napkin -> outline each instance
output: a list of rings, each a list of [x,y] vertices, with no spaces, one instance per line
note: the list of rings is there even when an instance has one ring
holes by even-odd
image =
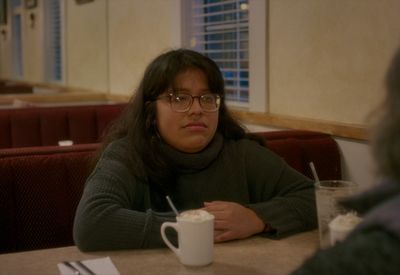
[[[105,258],[100,258],[81,261],[81,262],[94,272],[97,275],[102,275],[100,274],[109,275],[118,275],[120,274],[109,257],[103,257]],[[74,275],[75,273],[68,267],[62,263],[58,263],[57,265],[61,275]],[[72,261],[71,260],[71,264],[75,267],[80,270],[82,275],[87,274],[85,271]]]

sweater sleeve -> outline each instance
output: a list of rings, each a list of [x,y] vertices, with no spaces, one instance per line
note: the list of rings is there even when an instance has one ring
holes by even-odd
[[[376,228],[375,230],[367,231],[352,235],[344,241],[328,249],[319,251],[310,258],[299,268],[292,274],[297,275],[326,274],[391,274],[400,274],[400,240],[384,230]]]
[[[247,147],[245,160],[246,162],[247,177],[249,183],[251,202],[249,206],[264,222],[276,230],[268,236],[278,238],[317,227],[317,220],[315,200],[314,186],[312,181],[292,168],[279,157],[269,150],[253,143]]]
[[[160,233],[161,224],[166,221],[173,221],[174,217],[173,213],[157,213],[151,210],[148,200],[148,189],[146,185],[139,183],[131,173],[123,160],[123,154],[119,153],[115,146],[110,149],[106,149],[86,183],[84,191],[76,212],[74,223],[73,234],[74,240],[77,246],[83,251],[142,248],[147,248],[164,246]],[[173,242],[174,236],[170,236]]]

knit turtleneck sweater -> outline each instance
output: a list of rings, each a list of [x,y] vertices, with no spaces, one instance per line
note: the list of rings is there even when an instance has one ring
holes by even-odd
[[[313,184],[309,179],[289,167],[282,159],[264,147],[248,139],[228,140],[217,134],[210,144],[202,152],[191,154],[180,152],[165,144],[160,145],[161,152],[167,156],[175,168],[177,173],[173,191],[170,195],[179,211],[203,207],[204,202],[218,200],[235,202],[251,208],[264,221],[276,229],[277,238],[316,227],[316,215]],[[160,227],[163,222],[176,220],[172,212],[158,212],[152,199],[154,190],[148,182],[139,181],[129,167],[126,153],[129,152],[126,137],[113,142],[106,148],[92,173],[88,179],[76,213],[74,224],[74,239],[80,250],[102,250],[158,247],[165,246],[160,236]]]
[[[201,151],[197,153],[187,153],[179,151],[164,142],[160,142],[160,149],[163,154],[172,162],[178,173],[189,174],[198,172],[205,169],[207,167],[216,159],[218,155],[221,151],[223,146],[223,138],[218,132],[208,146]]]

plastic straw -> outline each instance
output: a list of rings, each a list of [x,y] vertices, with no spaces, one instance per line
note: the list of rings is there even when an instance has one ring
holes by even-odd
[[[176,215],[177,216],[179,216],[179,213],[172,202],[172,201],[168,195],[167,194],[166,198],[170,206]]]
[[[310,162],[310,165],[313,176],[316,182],[319,182],[320,181],[318,176],[314,165],[313,162]]]

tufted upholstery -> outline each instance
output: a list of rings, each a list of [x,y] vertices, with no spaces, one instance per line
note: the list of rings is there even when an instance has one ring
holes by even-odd
[[[67,147],[49,146],[6,149],[0,150],[0,253],[73,245],[72,234],[72,226],[75,210],[81,196],[86,178],[89,173],[94,154],[100,144],[84,144]],[[293,167],[306,175],[310,175],[309,161],[313,160],[321,179],[340,179],[340,157],[338,148],[335,141],[329,135],[302,131],[279,131],[273,132],[258,133],[266,139],[267,147],[281,156]]]
[[[13,154],[9,152],[8,156],[3,154],[0,160],[0,252],[6,252],[72,245],[73,241],[71,232],[74,214],[82,192],[84,183],[88,174],[94,152],[98,145],[90,145],[63,147],[48,147],[47,153],[41,148],[38,154],[33,154],[35,148],[26,148],[27,155],[20,155],[24,152],[20,150]]]
[[[309,163],[313,162],[318,173],[320,180],[335,179],[342,179],[341,168],[341,162],[339,149],[335,140],[328,134],[309,131],[289,130],[287,131],[281,131],[263,132],[257,133],[265,138],[267,147],[282,157],[290,165],[294,168],[310,178],[313,178]]]
[[[111,122],[118,117],[126,105],[124,102],[120,104],[96,105],[74,106],[42,107],[32,107],[12,109],[4,109],[0,110],[0,148],[7,148],[57,145],[59,140],[73,140],[74,144],[91,143],[98,142],[102,134]]]

